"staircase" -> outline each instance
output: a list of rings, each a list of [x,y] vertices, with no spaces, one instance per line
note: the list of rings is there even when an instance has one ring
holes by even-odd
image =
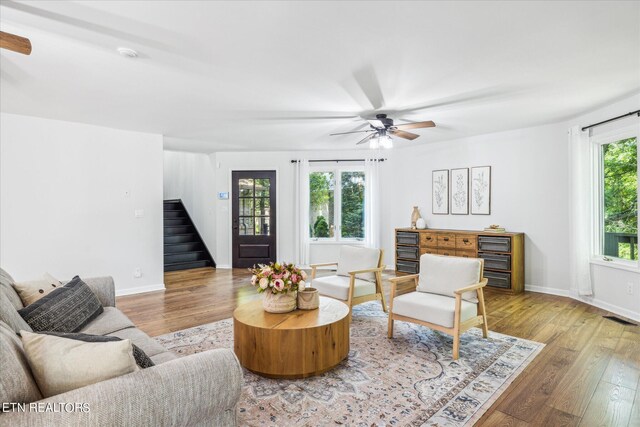
[[[181,200],[164,200],[164,272],[205,267],[217,267],[205,244],[188,214]]]

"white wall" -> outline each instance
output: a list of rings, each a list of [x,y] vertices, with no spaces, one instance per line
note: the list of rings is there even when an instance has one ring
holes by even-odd
[[[499,224],[511,231],[525,232],[525,274],[527,287],[568,290],[568,193],[566,125],[556,124],[435,143],[422,144],[414,148],[396,150],[391,161],[394,179],[383,192],[383,196],[394,207],[388,228],[409,226],[412,207],[417,204],[429,228],[444,228],[478,230],[492,224]],[[465,168],[474,166],[491,166],[492,179],[491,198],[491,215],[432,215],[431,190],[432,171],[439,169]],[[385,246],[393,247],[393,233],[389,232]]]
[[[216,250],[216,196],[215,173],[214,167],[215,163],[215,155],[209,155],[201,153],[194,153],[171,151],[164,151],[164,199],[181,199],[202,238],[214,259],[217,263]]]
[[[33,279],[47,272],[60,279],[67,279],[77,274],[83,277],[110,275],[114,277],[118,294],[163,289],[162,180],[162,136],[138,133],[75,123],[6,114],[0,114],[0,265],[18,280]],[[133,278],[134,268],[141,268],[142,278]],[[133,212],[142,208],[144,216],[136,219]]]

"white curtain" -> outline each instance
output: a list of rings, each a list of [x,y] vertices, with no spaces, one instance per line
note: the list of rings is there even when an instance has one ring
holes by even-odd
[[[571,288],[577,290],[579,295],[587,296],[593,295],[593,291],[590,270],[592,223],[592,213],[593,209],[592,196],[593,181],[592,176],[592,152],[588,132],[583,132],[578,126],[574,126],[569,131],[570,186],[570,262]]]
[[[380,162],[376,159],[365,159],[365,244],[367,247],[380,248],[380,193],[379,176]]]
[[[301,160],[295,163],[295,170],[294,174],[295,186],[295,213],[295,230],[296,264],[300,266],[308,266],[309,262],[309,165],[309,160]]]

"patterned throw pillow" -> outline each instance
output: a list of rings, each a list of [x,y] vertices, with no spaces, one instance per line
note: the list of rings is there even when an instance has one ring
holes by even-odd
[[[77,333],[67,333],[43,331],[42,334],[44,334],[66,338],[86,342],[104,342],[121,341],[121,338],[113,336],[106,336]],[[141,368],[146,368],[156,366],[146,353],[132,342],[133,354],[137,364]]]
[[[63,332],[77,332],[103,312],[103,308],[95,293],[76,275],[70,282],[46,295],[37,301],[18,311],[18,312],[34,332],[44,331]]]
[[[61,282],[46,272],[41,279],[14,283],[13,286],[16,292],[19,296],[22,302],[25,307],[33,303],[58,288],[62,286]]]

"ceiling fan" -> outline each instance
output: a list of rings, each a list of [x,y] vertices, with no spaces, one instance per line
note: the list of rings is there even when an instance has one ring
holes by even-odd
[[[367,119],[370,129],[329,134],[330,136],[341,135],[356,133],[369,133],[355,145],[360,145],[369,142],[370,148],[375,149],[380,147],[385,148],[392,148],[393,142],[391,135],[405,139],[414,140],[421,135],[405,131],[412,129],[435,127],[434,121],[426,121],[395,125],[393,119],[387,117],[387,114],[376,114],[376,119]]]
[[[27,38],[23,37],[0,31],[0,48],[11,50],[25,55],[30,55],[32,48],[30,40]]]

